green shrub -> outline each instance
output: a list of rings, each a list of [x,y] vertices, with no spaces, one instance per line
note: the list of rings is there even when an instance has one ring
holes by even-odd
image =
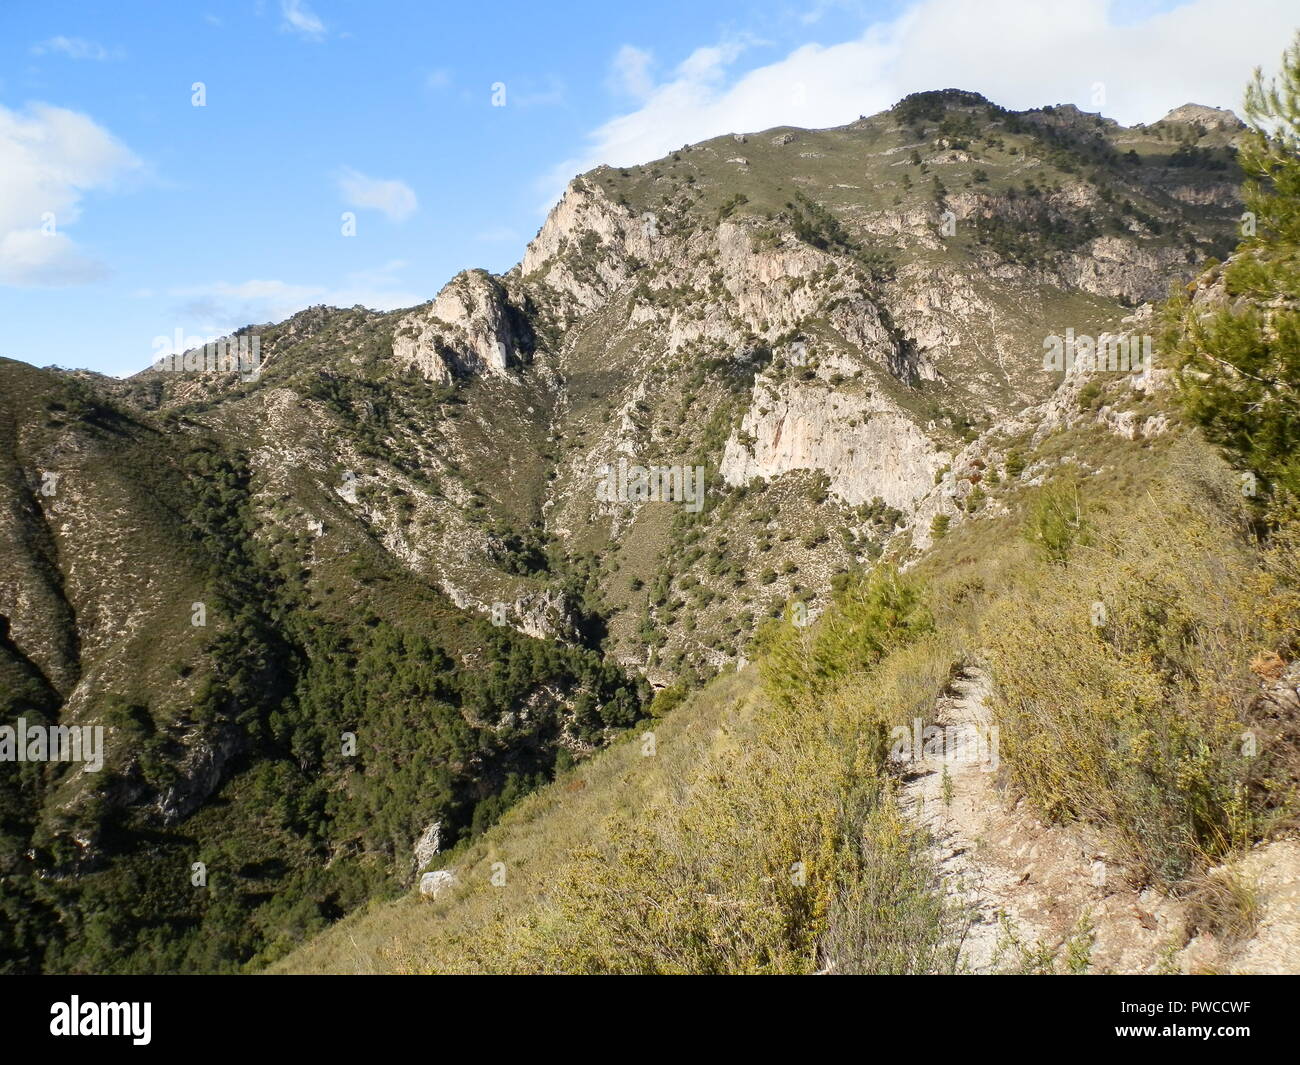
[[[1184,411],[1241,468],[1252,472],[1268,486],[1300,495],[1300,312],[1293,302],[1300,298],[1300,155],[1300,37],[1299,33],[1283,58],[1280,83],[1265,84],[1258,72],[1246,95],[1246,115],[1251,126],[1239,156],[1248,180],[1244,198],[1257,227],[1221,271],[1223,288],[1235,299],[1224,306],[1193,305],[1186,295],[1175,296],[1164,309],[1162,347],[1168,352]]]
[[[1077,477],[1067,476],[1040,489],[1033,503],[1026,529],[1026,537],[1038,547],[1047,560],[1056,563],[1065,563],[1071,549],[1077,542],[1086,541],[1088,533],[1080,493],[1080,487]]]
[[[1279,776],[1282,743],[1266,740],[1273,727],[1253,717],[1258,682],[1247,667],[1255,648],[1279,646],[1300,620],[1295,594],[1269,579],[1239,520],[1217,500],[1188,491],[1166,491],[1157,500],[1142,499],[1112,519],[1124,533],[1097,546],[1076,545],[1070,560],[1059,557],[1036,578],[1029,577],[985,617],[980,631],[999,695],[993,708],[1001,733],[1003,761],[1015,786],[1052,820],[1084,819],[1103,828],[1141,875],[1168,884],[1192,874],[1206,858],[1216,858],[1259,837],[1272,818],[1270,808],[1289,799],[1263,782]],[[1260,756],[1248,757],[1245,729],[1256,729]]]

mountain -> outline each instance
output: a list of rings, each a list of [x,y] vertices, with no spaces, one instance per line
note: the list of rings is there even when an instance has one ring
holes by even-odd
[[[1243,127],[1213,127],[1176,117],[1133,131],[1065,106],[1014,115],[970,93],[950,91],[909,97],[890,112],[832,131],[778,130],[706,141],[645,167],[596,170],[574,181],[516,268],[499,278],[465,271],[421,309],[384,316],[316,309],[259,332],[266,365],[256,383],[216,402],[207,383],[137,378],[134,396],[161,411],[181,410],[198,387],[205,413],[241,433],[286,422],[281,388],[305,399],[317,432],[346,434],[312,448],[360,471],[375,535],[462,605],[489,615],[496,601],[524,631],[559,634],[576,623],[552,580],[481,563],[511,545],[563,539],[565,554],[604,562],[591,579],[605,606],[614,653],[626,664],[664,683],[684,666],[702,677],[734,660],[745,626],[735,633],[736,601],[756,615],[794,591],[825,589],[833,572],[870,558],[973,435],[1049,392],[1059,378],[1042,369],[1044,338],[1055,333],[1102,334],[1233,245],[1240,208],[1231,144]],[[727,513],[680,519],[671,531],[664,507],[612,507],[592,490],[621,455],[644,466],[703,466]],[[733,533],[697,623],[708,639],[655,635],[701,559],[715,560],[728,526]],[[445,482],[443,499],[395,476],[403,462]],[[754,567],[777,572],[774,582],[738,593],[729,583]],[[421,412],[399,390],[416,380],[440,405]],[[824,494],[831,507],[805,506],[807,494]]]
[[[392,313],[313,307],[284,322],[240,329],[262,360],[251,374],[152,368],[124,381],[0,360],[0,575],[0,666],[6,677],[3,719],[108,728],[103,771],[29,763],[3,777],[0,964],[11,971],[208,971],[265,965],[368,900],[402,893],[435,856],[474,846],[508,807],[707,682],[753,655],[761,624],[795,606],[815,620],[841,591],[886,565],[913,566],[963,523],[1006,521],[1016,503],[999,495],[1047,481],[1063,443],[1162,449],[1175,433],[1150,377],[1092,377],[1044,365],[1054,337],[1139,337],[1157,331],[1153,306],[1238,242],[1241,124],[1230,114],[1188,104],[1148,127],[1127,128],[1067,106],[1011,113],[972,93],[948,90],[910,96],[885,113],[822,132],[785,128],[708,140],[641,167],[598,168],[574,180],[512,271],[459,273],[426,305]]]

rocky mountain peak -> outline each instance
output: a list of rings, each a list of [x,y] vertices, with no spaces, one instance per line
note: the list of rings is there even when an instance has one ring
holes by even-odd
[[[1207,129],[1237,132],[1246,129],[1245,123],[1230,109],[1218,108],[1192,103],[1187,103],[1172,110],[1162,118],[1160,122],[1194,125],[1199,125]]]
[[[447,385],[458,375],[507,375],[508,370],[524,361],[532,350],[531,334],[500,280],[483,270],[465,270],[454,277],[431,303],[402,317],[395,326],[392,355],[399,368],[414,367],[430,380]]]

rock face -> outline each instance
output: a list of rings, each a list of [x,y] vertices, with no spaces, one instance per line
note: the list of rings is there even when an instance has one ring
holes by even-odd
[[[438,870],[425,873],[419,883],[419,892],[422,897],[429,900],[435,900],[456,884],[456,878],[454,872],[447,870]]]
[[[194,736],[189,738],[185,754],[177,768],[176,781],[165,789],[155,804],[163,824],[175,824],[191,814],[202,805],[217,788],[222,780],[227,766],[243,745],[239,734],[233,729],[225,728],[215,737]]]
[[[564,299],[559,312],[566,318],[578,317],[600,309],[613,292],[629,281],[631,257],[654,258],[659,234],[657,213],[647,209],[640,216],[610,200],[601,186],[580,178],[570,184],[558,205],[551,211],[537,236],[530,243],[517,270],[522,277],[538,282]]]
[[[413,851],[413,864],[416,871],[431,863],[439,852],[442,825],[440,821],[434,821],[425,828],[416,842]]]
[[[540,638],[573,639],[575,632],[570,606],[565,596],[557,590],[547,590],[519,597],[513,604],[513,613],[517,621],[517,628],[526,634]]]
[[[762,400],[758,397],[746,413],[739,435],[728,440],[719,472],[729,484],[742,485],[755,478],[772,479],[793,470],[821,471],[830,478],[830,491],[854,506],[878,497],[893,507],[908,508],[933,486],[935,472],[947,461],[909,416],[886,401],[837,393],[821,385],[786,387]],[[742,443],[744,437],[754,438],[751,444]]]
[[[1211,130],[1242,131],[1246,129],[1245,123],[1230,109],[1215,108],[1191,103],[1187,103],[1170,111],[1161,121],[1171,123],[1196,124]]]
[[[1069,256],[1059,267],[1060,277],[1067,286],[1100,296],[1126,300],[1131,303],[1158,300],[1168,295],[1167,278],[1187,268],[1186,255],[1174,247],[1134,248],[1130,242],[1116,236],[1106,236],[1090,241],[1080,253]]]
[[[523,363],[532,341],[522,326],[520,313],[512,307],[501,281],[482,271],[464,271],[446,285],[431,304],[406,316],[396,325],[392,355],[399,368],[414,367],[428,379],[446,385],[455,377],[473,375],[507,377],[510,367]]]

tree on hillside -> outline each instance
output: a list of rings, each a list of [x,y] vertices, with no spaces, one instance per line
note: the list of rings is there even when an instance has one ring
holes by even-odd
[[[1239,158],[1247,179],[1244,190],[1243,238],[1232,258],[1211,277],[1227,297],[1210,310],[1185,295],[1176,296],[1166,307],[1164,347],[1170,354],[1184,410],[1238,466],[1258,479],[1265,494],[1300,495],[1300,33],[1285,53],[1279,77],[1266,83],[1258,68],[1244,98],[1249,130]]]

